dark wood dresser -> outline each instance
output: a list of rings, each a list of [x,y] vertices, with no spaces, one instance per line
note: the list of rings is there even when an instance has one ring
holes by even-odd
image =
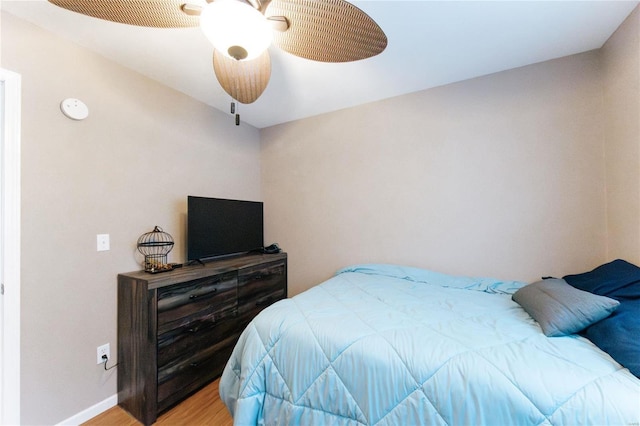
[[[253,317],[266,307],[287,296],[287,253],[246,255],[214,261],[201,265],[186,266],[172,271],[155,274],[139,271],[118,275],[118,404],[147,426],[155,422],[157,415],[213,380],[220,375],[240,334]]]

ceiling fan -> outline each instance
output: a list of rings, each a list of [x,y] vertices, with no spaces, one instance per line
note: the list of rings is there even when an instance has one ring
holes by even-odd
[[[348,62],[369,58],[382,52],[387,47],[387,38],[378,24],[359,8],[344,0],[191,0],[191,4],[183,0],[48,0],[51,4],[82,14],[115,22],[140,26],[162,28],[194,27],[199,25],[213,45],[213,64],[214,72],[222,88],[236,101],[246,104],[256,101],[266,88],[270,78],[271,66],[268,48],[271,42],[291,54],[307,59],[324,62]],[[232,114],[236,105],[232,101]],[[236,125],[240,117],[236,114]]]

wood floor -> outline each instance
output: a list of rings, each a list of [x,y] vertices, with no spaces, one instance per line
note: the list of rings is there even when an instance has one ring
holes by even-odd
[[[215,426],[233,426],[233,420],[226,407],[220,399],[218,391],[219,378],[187,399],[163,414],[158,418],[155,424],[159,426],[180,425],[196,426],[200,425]],[[119,406],[115,406],[83,424],[83,426],[140,426],[139,422]]]

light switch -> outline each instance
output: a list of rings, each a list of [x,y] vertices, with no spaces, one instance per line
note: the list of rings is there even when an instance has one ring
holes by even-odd
[[[97,234],[97,251],[108,251],[110,248],[109,234]]]

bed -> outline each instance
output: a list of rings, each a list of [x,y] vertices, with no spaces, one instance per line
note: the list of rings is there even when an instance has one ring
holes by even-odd
[[[255,318],[242,334],[220,379],[220,396],[233,416],[235,425],[330,425],[408,425],[419,424],[448,425],[528,425],[549,424],[638,425],[640,421],[640,379],[589,340],[573,330],[575,323],[564,331],[551,321],[552,338],[520,303],[513,300],[515,294],[524,294],[525,283],[481,278],[456,277],[421,269],[392,265],[356,265],[339,271],[335,277],[300,294],[272,305]],[[578,328],[601,322],[618,309],[620,302],[615,300],[604,312],[582,321]],[[533,296],[533,313],[547,295],[545,290]],[[580,306],[578,315],[586,314]]]

